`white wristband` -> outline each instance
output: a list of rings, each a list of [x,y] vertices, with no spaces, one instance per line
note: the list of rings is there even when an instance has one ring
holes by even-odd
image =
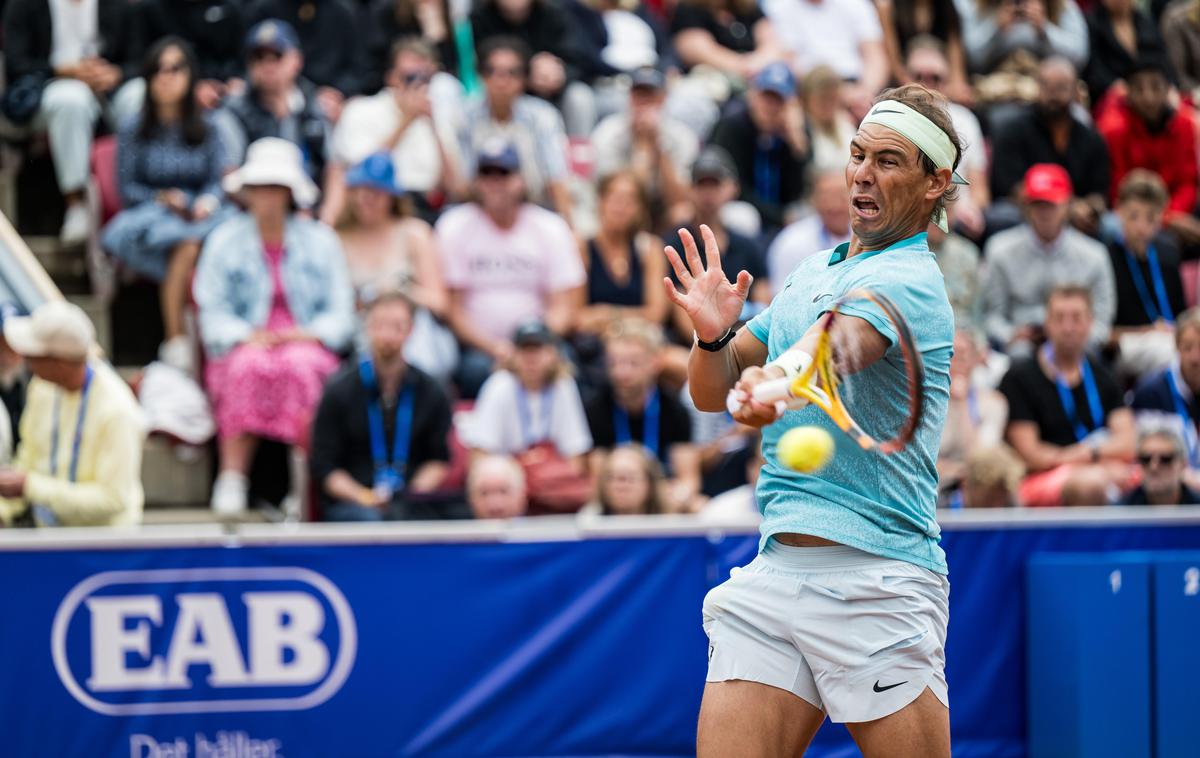
[[[805,371],[813,362],[812,356],[803,350],[790,349],[779,356],[774,360],[765,364],[763,369],[773,366],[780,368],[784,373],[784,377],[790,380],[794,379]]]

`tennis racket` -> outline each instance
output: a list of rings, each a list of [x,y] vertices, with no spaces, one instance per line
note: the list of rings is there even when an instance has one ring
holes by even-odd
[[[753,397],[758,402],[775,405],[780,412],[796,405],[798,399],[821,409],[863,449],[888,454],[904,449],[914,436],[920,424],[924,406],[923,389],[925,370],[910,327],[894,303],[881,293],[866,289],[859,289],[850,292],[838,300],[830,310],[819,337],[812,363],[794,379],[783,378],[762,383],[754,388]],[[880,440],[867,433],[852,416],[839,390],[842,380],[836,369],[833,327],[843,315],[842,310],[847,304],[864,301],[872,302],[891,323],[898,340],[908,398],[908,412],[897,433],[890,439]],[[735,412],[742,402],[731,392],[729,400],[730,411]]]

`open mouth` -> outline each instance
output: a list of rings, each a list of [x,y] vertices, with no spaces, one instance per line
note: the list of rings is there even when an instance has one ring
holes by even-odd
[[[868,197],[855,197],[852,201],[856,214],[862,218],[873,218],[879,215],[880,211],[879,205],[872,199]]]

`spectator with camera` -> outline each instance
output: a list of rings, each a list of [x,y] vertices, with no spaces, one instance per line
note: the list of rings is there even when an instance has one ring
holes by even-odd
[[[439,383],[404,359],[404,345],[412,330],[416,303],[397,289],[381,293],[366,305],[365,320],[367,350],[328,380],[312,426],[311,476],[319,488],[324,521],[376,521],[404,517],[407,496],[428,493],[442,486],[448,467],[449,453],[447,441],[451,420],[449,402]]]

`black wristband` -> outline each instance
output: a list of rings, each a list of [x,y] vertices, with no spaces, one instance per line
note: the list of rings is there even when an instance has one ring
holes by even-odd
[[[724,335],[714,342],[706,342],[700,339],[697,334],[695,338],[697,347],[708,352],[718,352],[724,348],[737,334],[737,330],[731,327]]]

